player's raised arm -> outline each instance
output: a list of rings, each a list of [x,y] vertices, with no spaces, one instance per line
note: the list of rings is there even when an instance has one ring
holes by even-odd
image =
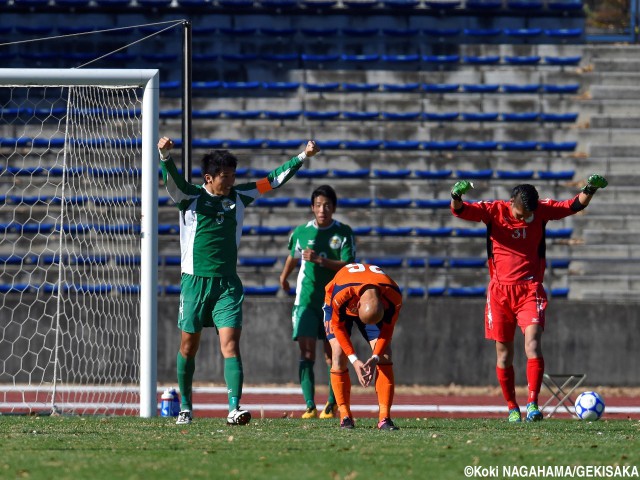
[[[321,151],[314,140],[309,140],[306,146],[304,151],[305,155],[309,158],[314,156]]]
[[[458,210],[462,207],[463,203],[462,199],[462,195],[467,193],[470,190],[474,188],[473,183],[466,180],[462,180],[455,183],[451,191],[451,206],[453,210]]]
[[[159,141],[157,145],[161,160],[165,160],[169,158],[171,149],[174,147],[174,142],[168,137],[162,137]]]

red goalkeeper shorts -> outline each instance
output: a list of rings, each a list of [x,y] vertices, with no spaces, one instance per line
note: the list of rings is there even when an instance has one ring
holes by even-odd
[[[547,305],[547,296],[541,283],[531,283],[515,285],[502,285],[492,281],[489,285],[485,313],[485,338],[502,342],[509,342],[514,340],[516,326],[520,327],[523,333],[527,326],[537,324],[544,330],[545,320],[545,312]]]

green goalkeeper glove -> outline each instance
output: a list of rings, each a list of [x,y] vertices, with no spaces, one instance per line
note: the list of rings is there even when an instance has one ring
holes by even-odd
[[[463,180],[455,183],[451,191],[451,197],[455,200],[461,201],[461,196],[466,193],[471,189],[474,188],[473,183],[465,180]]]
[[[589,177],[587,181],[587,186],[583,187],[582,192],[588,195],[592,195],[600,188],[604,188],[609,184],[605,177],[597,174],[594,174]]]

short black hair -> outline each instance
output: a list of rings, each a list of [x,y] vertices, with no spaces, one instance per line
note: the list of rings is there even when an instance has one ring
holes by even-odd
[[[221,172],[223,168],[232,168],[235,170],[238,162],[235,156],[227,150],[213,150],[204,155],[201,162],[202,170],[202,176],[208,174],[214,177]]]
[[[529,184],[521,184],[513,188],[511,195],[511,199],[515,200],[516,198],[520,198],[523,206],[526,210],[532,212],[536,210],[538,206],[539,196],[538,192],[534,186]]]
[[[314,205],[315,199],[320,196],[323,196],[331,200],[334,206],[337,206],[337,195],[335,191],[331,186],[327,185],[321,185],[314,190],[311,195],[311,205]]]

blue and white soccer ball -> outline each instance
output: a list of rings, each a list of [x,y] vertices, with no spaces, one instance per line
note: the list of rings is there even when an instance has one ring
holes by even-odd
[[[597,393],[593,391],[587,391],[580,394],[575,401],[575,413],[580,419],[588,421],[594,421],[599,419],[602,415],[605,409],[605,404],[601,396]]]

